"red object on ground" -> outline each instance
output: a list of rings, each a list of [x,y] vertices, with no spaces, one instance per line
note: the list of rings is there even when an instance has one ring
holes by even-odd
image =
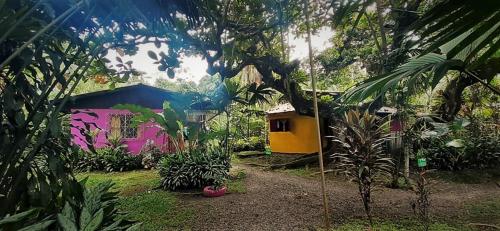
[[[217,197],[222,196],[226,193],[227,189],[225,186],[221,187],[221,188],[216,190],[211,187],[213,186],[205,186],[203,190],[203,195],[207,197]]]

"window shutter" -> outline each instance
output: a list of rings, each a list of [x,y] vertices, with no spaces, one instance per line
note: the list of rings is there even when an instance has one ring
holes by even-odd
[[[111,136],[115,138],[120,137],[121,137],[121,123],[120,116],[118,115],[112,115],[111,118]]]

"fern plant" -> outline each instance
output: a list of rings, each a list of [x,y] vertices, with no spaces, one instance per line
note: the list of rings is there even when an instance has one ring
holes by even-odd
[[[348,111],[345,115],[340,125],[333,128],[336,135],[333,140],[337,147],[336,151],[332,156],[333,161],[332,163],[335,170],[343,172],[348,177],[358,184],[359,193],[361,197],[366,214],[372,225],[371,209],[370,205],[372,188],[377,176],[385,174],[390,175],[394,165],[392,159],[384,151],[383,147],[385,140],[383,133],[384,126],[379,124],[377,117],[366,112],[362,113],[358,111]]]

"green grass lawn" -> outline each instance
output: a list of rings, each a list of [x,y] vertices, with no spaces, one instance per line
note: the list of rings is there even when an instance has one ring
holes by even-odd
[[[473,203],[466,205],[467,215],[469,218],[469,220],[475,223],[481,223],[492,224],[500,227],[500,198],[495,198],[488,201],[484,201],[477,203]]]
[[[381,231],[414,231],[425,230],[419,221],[411,220],[387,221],[379,221],[375,220],[372,230]],[[347,223],[333,229],[335,231],[365,231],[369,226],[369,222],[362,220],[352,220]],[[429,226],[429,231],[455,231],[464,230],[464,229],[460,228],[452,227],[446,224],[434,223]],[[466,231],[470,229],[465,229]]]
[[[439,171],[430,173],[429,176],[448,182],[458,183],[463,184],[478,184],[492,182],[500,182],[500,167],[495,169],[472,170],[452,171]]]
[[[160,184],[160,178],[158,171],[150,170],[142,170],[138,171],[120,172],[110,173],[100,172],[80,173],[76,175],[79,180],[87,178],[86,185],[92,187],[103,181],[111,180],[115,183],[114,190],[119,191],[119,209],[129,213],[125,218],[143,223],[142,230],[160,231],[161,230],[185,230],[190,228],[189,223],[192,219],[194,213],[193,209],[181,207],[180,202],[175,193],[166,191],[160,189],[154,190]],[[229,193],[245,193],[246,191],[244,180],[246,176],[242,170],[231,171],[231,178],[227,183]]]
[[[128,212],[127,219],[138,221],[143,223],[142,230],[168,230],[189,229],[188,225],[193,215],[194,211],[190,209],[180,207],[180,202],[177,197],[173,193],[161,190],[154,190],[159,184],[160,178],[157,171],[147,170],[135,171],[115,173],[94,172],[90,173],[81,173],[77,175],[77,179],[83,179],[88,176],[87,183],[90,187],[104,181],[111,180],[116,183],[114,189],[120,191],[119,204],[119,209]]]
[[[246,177],[246,173],[242,170],[234,170],[230,171],[230,180],[227,181],[227,186],[229,194],[230,193],[246,193],[246,189],[245,185],[244,180]]]

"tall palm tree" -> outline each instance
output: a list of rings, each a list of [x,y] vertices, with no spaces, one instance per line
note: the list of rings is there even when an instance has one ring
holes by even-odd
[[[226,153],[229,154],[229,134],[231,114],[231,104],[234,102],[240,103],[246,106],[247,102],[243,96],[244,89],[239,82],[228,79],[226,79],[217,87],[214,94],[211,98],[212,103],[219,113],[225,113],[227,117],[226,125],[225,144]]]

